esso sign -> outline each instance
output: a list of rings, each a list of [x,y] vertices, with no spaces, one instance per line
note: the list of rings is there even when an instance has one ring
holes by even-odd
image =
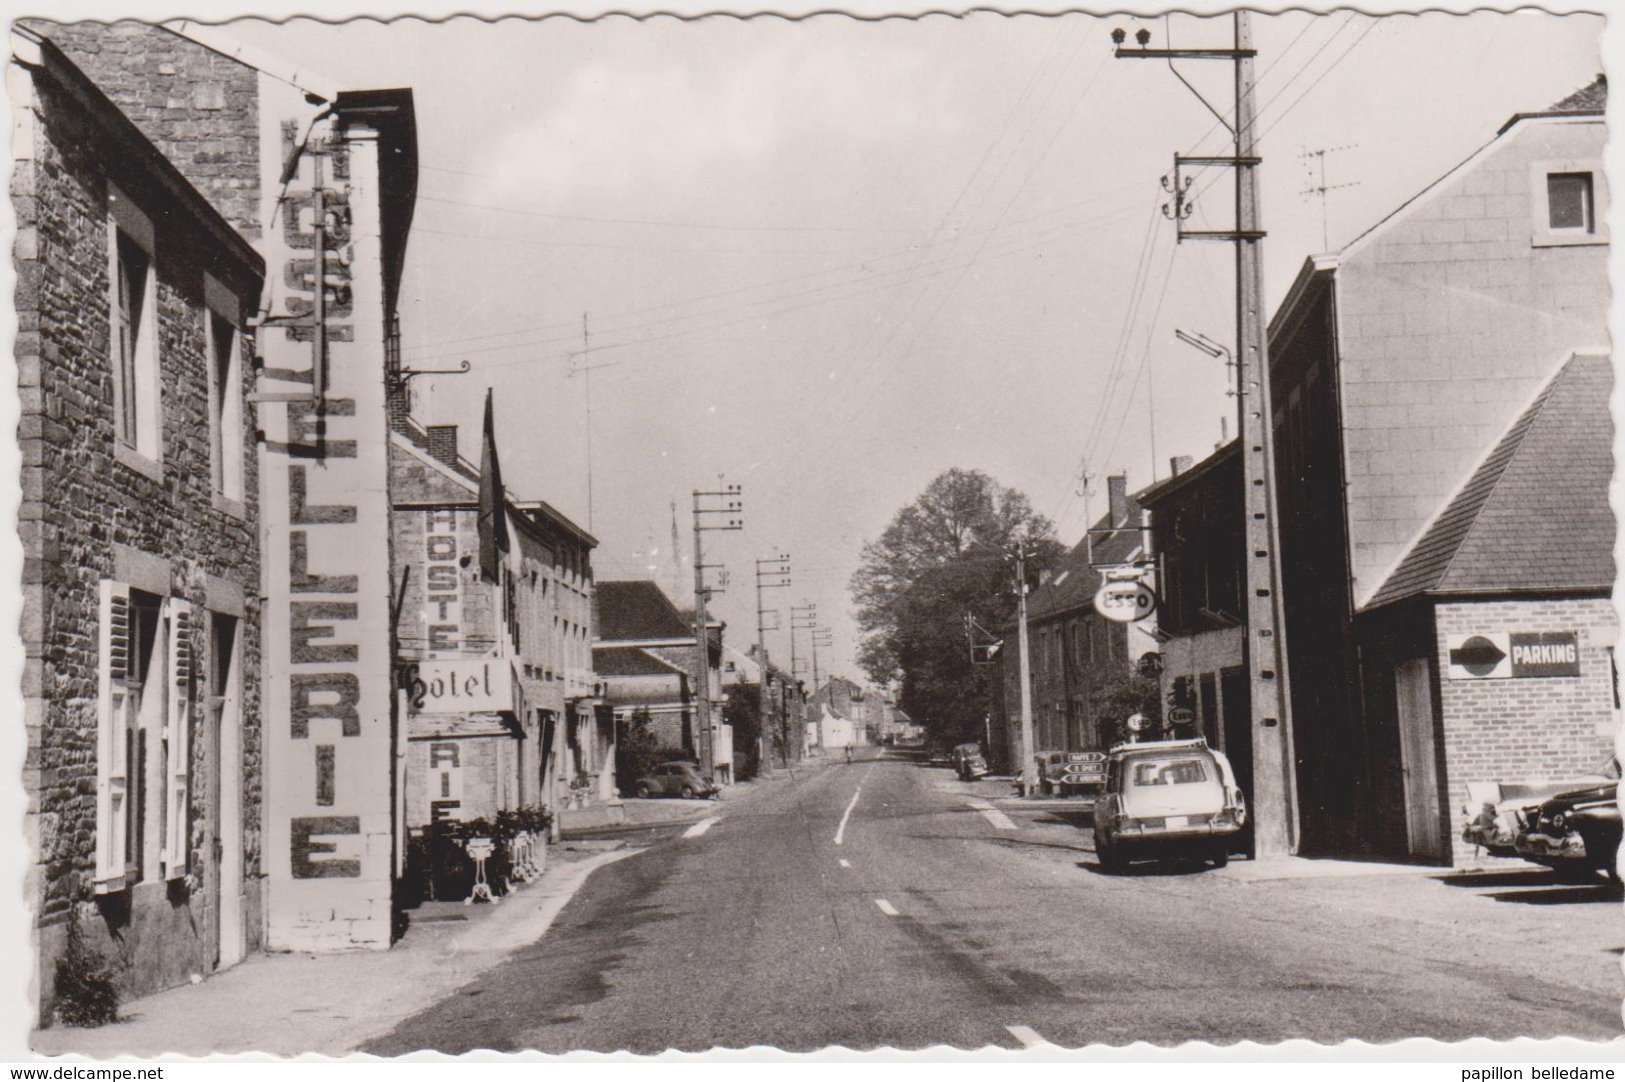
[[[1095,596],[1094,603],[1096,610],[1105,618],[1120,622],[1132,622],[1150,616],[1157,608],[1157,597],[1148,585],[1134,580],[1109,581],[1102,586]]]

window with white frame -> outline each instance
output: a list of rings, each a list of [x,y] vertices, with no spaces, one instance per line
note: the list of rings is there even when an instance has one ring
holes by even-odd
[[[111,580],[100,583],[96,849],[95,887],[99,894],[123,890],[158,873],[165,879],[182,878],[189,871],[191,722],[195,649],[191,606],[185,600],[159,597]]]
[[[1570,246],[1604,244],[1608,242],[1608,198],[1606,177],[1599,162],[1580,160],[1551,160],[1532,163],[1530,171],[1532,244],[1537,247]]]
[[[241,347],[237,329],[240,312],[240,300],[206,275],[205,280],[206,311],[204,316],[209,367],[208,375],[211,469],[214,492],[228,500],[241,501],[244,493],[244,422]]]
[[[116,443],[156,462],[161,456],[159,401],[158,321],[154,235],[151,219],[115,188],[109,187],[110,352],[113,364]]]

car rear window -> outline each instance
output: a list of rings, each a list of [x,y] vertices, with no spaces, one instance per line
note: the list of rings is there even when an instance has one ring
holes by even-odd
[[[1209,774],[1206,764],[1201,758],[1192,758],[1148,760],[1134,763],[1131,772],[1131,784],[1137,787],[1201,783],[1208,780]]]

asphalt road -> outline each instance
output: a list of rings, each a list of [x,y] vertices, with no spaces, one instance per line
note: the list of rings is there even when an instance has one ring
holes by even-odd
[[[1245,868],[1156,867],[1121,877],[1100,874],[1087,832],[1071,815],[974,807],[948,771],[887,757],[811,770],[719,807],[720,817],[696,837],[674,831],[645,852],[597,871],[544,938],[362,1050],[390,1056],[422,1049],[658,1052],[771,1045],[781,1049],[998,1046],[1257,1041],[1557,1036],[1609,1039],[1622,1033],[1619,905],[1601,887],[1557,885],[1538,871],[1469,879],[1428,874],[1273,881],[1246,878]]]

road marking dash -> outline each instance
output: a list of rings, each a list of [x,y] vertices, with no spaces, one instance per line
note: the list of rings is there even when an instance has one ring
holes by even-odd
[[[846,859],[842,858],[838,862],[841,867],[850,869],[851,865]]]
[[[885,898],[877,898],[875,901],[877,906],[885,915],[892,916],[896,916],[900,915],[898,910],[894,907]]]
[[[1006,814],[984,801],[969,801],[969,806],[981,813],[994,828],[1002,830],[1015,830],[1019,828]]]
[[[1006,1030],[1021,1043],[1024,1048],[1033,1048],[1043,1046],[1048,1043],[1032,1028],[1022,1025],[1007,1025]]]
[[[684,831],[682,836],[685,838],[696,838],[704,834],[718,821],[718,817],[710,817],[695,823]]]
[[[844,833],[849,819],[858,801],[862,786],[859,784],[841,819],[836,833],[833,840],[835,845],[843,844]]]

